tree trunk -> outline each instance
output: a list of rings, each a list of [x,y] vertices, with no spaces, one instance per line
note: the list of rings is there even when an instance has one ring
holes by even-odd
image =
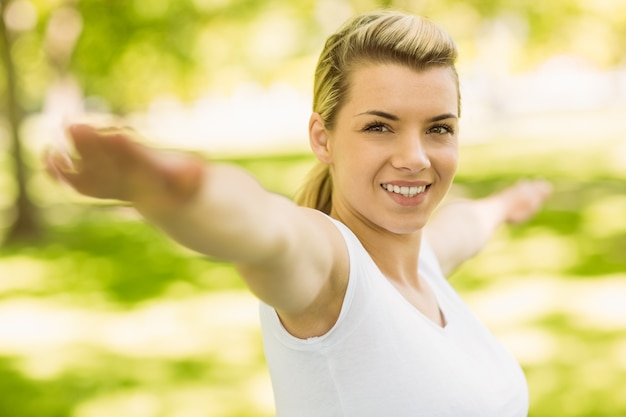
[[[23,112],[19,100],[15,66],[11,56],[13,41],[4,20],[5,11],[9,0],[0,0],[0,36],[3,65],[5,69],[7,83],[6,94],[6,101],[7,117],[10,131],[11,153],[17,188],[17,194],[14,206],[14,213],[15,219],[6,236],[6,242],[10,243],[20,241],[38,239],[42,234],[42,227],[39,216],[39,211],[28,194],[27,186],[29,175],[28,169],[24,160],[24,152],[20,138],[19,130],[23,120]]]

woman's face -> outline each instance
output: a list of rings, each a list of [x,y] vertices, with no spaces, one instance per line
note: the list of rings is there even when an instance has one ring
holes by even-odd
[[[419,72],[398,64],[368,64],[351,73],[349,97],[337,115],[335,127],[327,136],[328,160],[333,177],[333,216],[347,222],[356,219],[373,227],[399,234],[413,232],[422,228],[433,211],[448,191],[457,168],[458,152],[458,93],[454,71],[447,67],[436,67]]]

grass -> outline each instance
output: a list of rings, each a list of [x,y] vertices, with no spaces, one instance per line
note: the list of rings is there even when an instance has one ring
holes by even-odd
[[[50,225],[46,241],[37,246],[5,247],[0,256],[0,394],[0,417],[95,417],[116,415],[122,417],[263,417],[273,415],[271,390],[262,352],[255,301],[247,292],[230,265],[206,259],[176,246],[126,208],[103,205],[71,205],[41,178],[37,179],[40,201],[47,203],[46,215]],[[625,160],[613,151],[624,147],[617,142],[605,141],[599,146],[547,146],[543,143],[502,142],[465,148],[453,195],[483,196],[521,177],[542,176],[552,181],[556,191],[543,212],[527,224],[501,229],[482,253],[455,272],[450,281],[520,361],[526,373],[531,395],[531,417],[626,416],[626,302],[626,183]],[[232,161],[252,171],[264,185],[277,192],[291,195],[313,161],[307,155],[236,159]]]

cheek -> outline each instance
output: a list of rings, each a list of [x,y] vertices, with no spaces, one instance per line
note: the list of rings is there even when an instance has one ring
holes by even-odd
[[[373,179],[376,175],[376,171],[380,168],[380,153],[370,152],[363,147],[354,147],[350,149],[346,149],[339,154],[335,154],[334,163],[331,167],[334,173],[335,183],[347,194],[354,192],[360,195],[363,191],[363,188],[370,186]]]
[[[434,149],[431,153],[431,161],[435,162],[442,167],[446,167],[446,169],[452,169],[456,170],[458,164],[459,154],[457,146],[446,146],[440,148]]]
[[[454,148],[456,149],[450,151],[448,156],[450,165],[452,170],[456,172],[458,166],[458,162],[459,158],[458,149]]]

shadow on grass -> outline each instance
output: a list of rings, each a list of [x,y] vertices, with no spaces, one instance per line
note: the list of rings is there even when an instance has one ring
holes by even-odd
[[[570,416],[601,417],[616,417],[626,415],[626,400],[623,395],[626,390],[626,375],[619,368],[620,346],[623,350],[623,336],[620,332],[591,328],[582,324],[565,314],[552,314],[541,319],[536,326],[547,332],[559,342],[558,352],[548,366],[541,364],[525,366],[525,372],[528,378],[534,405],[532,417]]]
[[[169,240],[160,232],[144,222],[132,219],[126,220],[110,210],[88,209],[69,224],[50,226],[45,242],[34,245],[3,248],[0,260],[17,262],[21,259],[30,263],[40,262],[45,264],[45,276],[40,281],[41,285],[29,290],[39,295],[64,292],[79,296],[97,295],[106,297],[110,302],[130,307],[134,304],[186,288],[187,292],[239,288],[244,287],[229,264],[211,260],[185,250]],[[9,268],[4,270],[5,277],[15,279]]]
[[[225,366],[214,358],[170,360],[160,358],[156,359],[126,358],[104,352],[99,353],[92,350],[86,351],[88,360],[60,374],[43,377],[29,376],[17,366],[23,362],[23,358],[0,357],[0,412],[0,416],[23,417],[111,416],[107,410],[116,410],[126,416],[137,416],[154,415],[149,411],[163,410],[183,408],[176,406],[180,396],[187,397],[192,406],[205,410],[205,415],[220,415],[218,409],[229,409],[228,415],[234,417],[241,415],[263,415],[240,411],[243,407],[251,410],[255,407],[245,398],[235,403],[226,395],[220,398],[211,387],[221,387],[226,392],[237,393],[242,383],[264,366],[262,359],[251,366]]]
[[[0,361],[0,393],[0,415],[4,416],[25,417],[65,417],[70,416],[77,398],[85,397],[94,391],[88,385],[93,384],[93,380],[87,380],[83,381],[72,378],[64,378],[47,381],[34,380],[26,377],[14,367],[15,362],[12,358],[2,357]]]

